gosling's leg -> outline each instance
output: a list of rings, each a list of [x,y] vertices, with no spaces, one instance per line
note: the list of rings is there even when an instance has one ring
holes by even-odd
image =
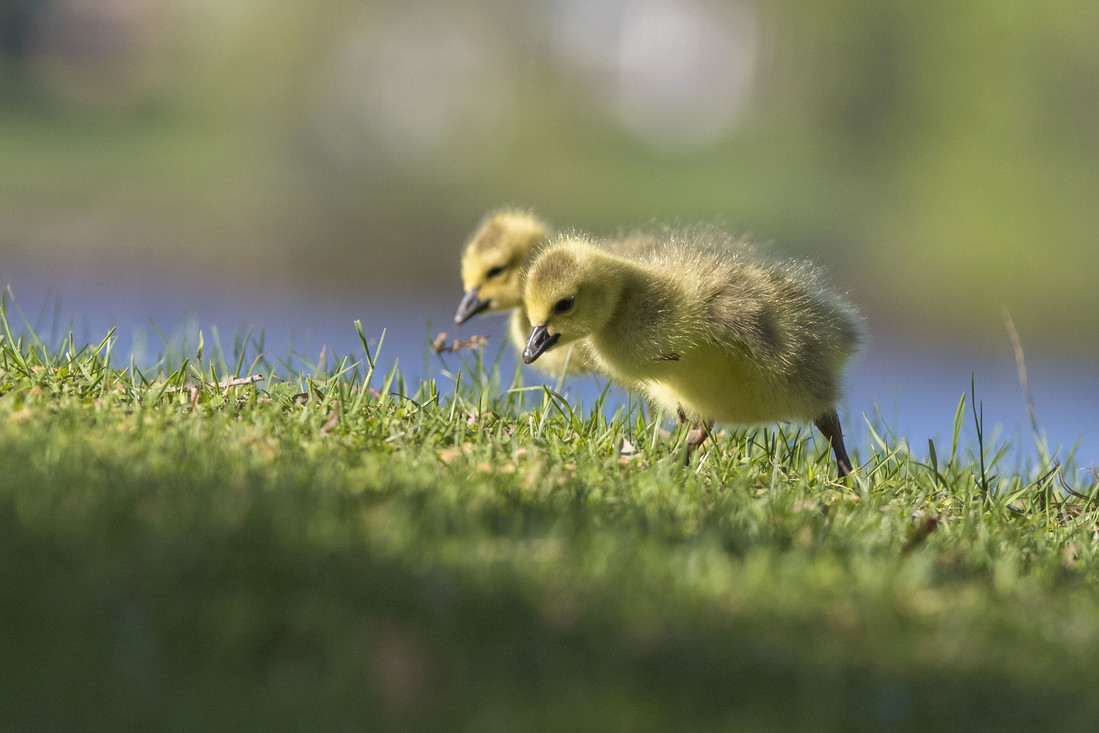
[[[706,440],[712,428],[713,422],[707,423],[693,423],[688,431],[686,438],[686,442],[681,457],[681,461],[684,466],[689,466],[692,452]]]
[[[837,412],[833,409],[816,418],[814,422],[816,426],[820,431],[830,442],[836,458],[839,477],[843,479],[852,469],[852,465],[844,446],[842,429]]]
[[[676,461],[684,465],[689,465],[690,457],[690,446],[688,441]],[[677,405],[676,410],[677,419],[680,424],[687,423],[688,419],[682,405]]]

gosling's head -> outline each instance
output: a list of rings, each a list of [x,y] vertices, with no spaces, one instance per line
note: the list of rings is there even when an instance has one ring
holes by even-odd
[[[551,347],[585,337],[603,326],[612,316],[620,288],[620,273],[614,265],[614,258],[586,241],[573,238],[560,241],[539,254],[526,274],[523,291],[523,302],[533,328],[523,354],[524,363],[530,364]]]
[[[465,292],[454,318],[457,326],[480,312],[503,310],[519,306],[521,301],[521,271],[537,247],[547,239],[547,225],[529,213],[517,211],[504,211],[488,216],[470,239],[462,255],[461,272]]]

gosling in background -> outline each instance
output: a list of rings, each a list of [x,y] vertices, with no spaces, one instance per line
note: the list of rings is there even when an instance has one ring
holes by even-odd
[[[519,353],[523,350],[532,327],[521,301],[521,275],[534,259],[539,249],[547,244],[552,233],[549,225],[531,213],[515,209],[505,209],[488,214],[469,240],[462,254],[461,275],[465,293],[454,316],[455,325],[460,325],[479,313],[512,310],[508,326],[509,336]],[[595,366],[584,350],[583,343],[578,341],[576,348],[556,350],[538,361],[539,368],[552,375],[573,375],[593,371]],[[632,233],[613,240],[608,246],[619,253],[641,252],[644,247],[654,246],[654,237],[641,233]]]
[[[465,293],[454,316],[455,325],[460,325],[479,313],[512,310],[508,326],[509,337],[517,350],[522,351],[531,328],[521,301],[521,273],[533,259],[535,252],[549,241],[550,227],[531,213],[513,209],[504,209],[490,214],[482,221],[464,249],[461,262],[461,275]],[[563,349],[552,354],[538,367],[549,374],[575,374],[590,371],[591,365],[581,349]]]
[[[701,444],[714,421],[746,425],[785,420],[811,420],[832,445],[841,478],[852,469],[835,406],[841,395],[841,373],[863,339],[861,318],[853,305],[842,295],[828,288],[817,270],[805,262],[767,262],[746,245],[712,229],[668,232],[661,243],[630,258],[613,253],[581,237],[561,237],[541,250],[526,274],[522,299],[532,327],[522,358],[528,363],[578,339],[587,339],[588,353],[598,369],[626,387],[643,393],[652,404],[691,423],[687,446]]]

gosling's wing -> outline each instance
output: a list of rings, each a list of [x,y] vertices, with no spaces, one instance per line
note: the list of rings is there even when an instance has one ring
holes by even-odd
[[[857,349],[862,339],[858,313],[846,298],[828,286],[821,270],[810,263],[801,261],[789,261],[764,265],[747,265],[717,291],[710,307],[717,337],[752,359],[761,369],[808,380],[810,376],[839,369]]]
[[[757,360],[771,360],[780,350],[779,313],[754,283],[732,282],[715,289],[706,303],[705,313],[711,338],[714,343],[734,355],[750,357]]]

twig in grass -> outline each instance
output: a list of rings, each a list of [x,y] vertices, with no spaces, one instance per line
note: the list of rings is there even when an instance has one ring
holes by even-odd
[[[1069,485],[1065,479],[1060,464],[1056,468],[1059,482],[1064,490],[1069,494],[1077,497],[1091,503],[1095,501],[1095,499],[1079,492]]]
[[[1033,397],[1029,384],[1027,373],[1023,348],[1021,340],[1014,323],[1006,306],[1003,306],[1002,311],[1008,333],[1013,345],[1019,381],[1025,397],[1029,418],[1033,434],[1037,438],[1040,434],[1035,412]]]
[[[263,375],[256,374],[245,377],[239,377],[226,380],[211,382],[207,386],[213,389],[227,390],[232,387],[240,386],[257,383],[264,379]],[[188,411],[192,413],[198,403],[201,392],[201,388],[197,385],[193,384],[186,384],[182,386],[168,387],[162,391],[166,393],[172,393],[186,391],[190,392],[190,405]],[[119,388],[114,392],[122,392],[126,388]]]
[[[448,334],[445,332],[441,332],[435,338],[432,344],[432,348],[436,354],[449,353],[457,352],[461,350],[474,349],[480,346],[486,345],[489,341],[489,337],[485,335],[474,335],[467,339],[453,339],[448,345],[447,340]]]
[[[232,387],[241,386],[256,383],[264,380],[264,376],[259,374],[256,374],[245,377],[240,377],[208,383],[207,387],[214,389],[228,389]],[[167,392],[192,391],[200,388],[196,385],[189,385],[170,387],[165,390]]]
[[[1007,330],[1014,349],[1019,382],[1025,398],[1031,428],[1034,441],[1043,460],[1051,463],[1059,476],[1062,487],[1070,493],[1076,493],[1064,480],[1060,462],[1051,456],[1041,433],[1036,416],[1032,392],[1029,385],[1022,342],[1014,323],[1006,306],[1003,306],[1002,312]],[[1048,497],[1044,496],[1038,497],[1043,507],[1048,503]]]
[[[233,378],[208,385],[220,389],[227,389],[233,387],[256,383],[264,380],[263,375],[256,374],[245,377],[241,377]]]

